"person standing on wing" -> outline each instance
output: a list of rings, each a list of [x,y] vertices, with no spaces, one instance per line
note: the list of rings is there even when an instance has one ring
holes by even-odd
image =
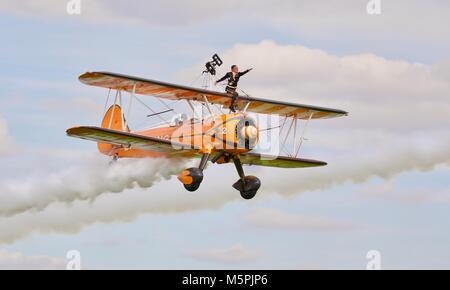
[[[236,112],[235,103],[239,93],[236,92],[237,88],[237,87],[240,77],[246,74],[252,70],[252,68],[242,72],[239,72],[239,69],[237,65],[233,65],[232,67],[231,65],[231,72],[229,72],[224,76],[215,82],[216,85],[226,79],[228,79],[228,83],[225,89],[227,93],[232,95],[232,101],[230,105],[230,109],[232,112]]]

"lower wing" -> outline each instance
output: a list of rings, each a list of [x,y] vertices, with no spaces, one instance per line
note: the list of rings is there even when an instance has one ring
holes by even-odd
[[[265,155],[254,153],[246,153],[240,155],[240,159],[242,164],[264,166],[268,167],[289,168],[296,168],[313,167],[324,166],[328,163],[321,161],[313,160],[296,158],[281,156],[277,156]]]
[[[200,157],[199,150],[188,145],[174,142],[168,140],[151,137],[120,131],[97,127],[85,126],[71,128],[66,131],[68,136],[104,143],[122,146],[126,148],[135,148],[149,150],[166,154],[169,156]],[[328,164],[322,161],[294,158],[282,156],[274,156],[251,153],[240,154],[241,164],[285,168],[298,168],[323,166]]]

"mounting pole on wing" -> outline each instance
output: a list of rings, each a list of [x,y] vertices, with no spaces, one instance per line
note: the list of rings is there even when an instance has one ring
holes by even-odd
[[[205,65],[205,69],[195,81],[191,85],[196,82],[202,77],[201,87],[206,90],[211,89],[214,81],[214,77],[216,74],[216,67],[222,66],[223,62],[218,54],[214,54],[211,61],[208,61]],[[206,95],[202,95],[203,100],[206,107],[210,115],[214,116],[213,110],[211,105]],[[191,100],[186,100],[189,106],[193,112],[195,118],[203,119],[203,117],[199,115]],[[203,115],[203,105],[201,115]],[[220,107],[217,109],[221,111]]]
[[[217,55],[219,54],[214,54],[211,61],[207,62],[205,65],[205,69],[202,73],[203,77],[203,81],[202,88],[206,90],[211,88],[213,83],[213,79],[216,74],[216,67],[220,67],[223,63],[222,59]],[[206,107],[208,111],[211,116],[214,116],[214,114],[208,99],[206,95],[203,95],[203,99],[205,103]]]

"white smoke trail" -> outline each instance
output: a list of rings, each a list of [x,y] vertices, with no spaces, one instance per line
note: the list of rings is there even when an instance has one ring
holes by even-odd
[[[60,203],[52,203],[44,210],[39,212],[27,211],[8,218],[0,219],[0,244],[10,243],[34,233],[76,233],[88,226],[97,223],[129,222],[146,213],[179,213],[207,209],[219,208],[234,200],[241,200],[238,192],[231,188],[231,184],[238,178],[231,166],[209,168],[205,174],[205,179],[198,192],[193,193],[185,192],[181,185],[174,178],[167,182],[161,182],[146,190],[133,189],[119,195],[100,195],[94,204],[81,201],[74,201],[70,208]],[[413,170],[431,170],[437,165],[450,164],[450,141],[443,136],[439,138],[435,135],[428,134],[431,140],[420,143],[421,135],[413,135],[386,142],[383,146],[378,143],[377,147],[369,147],[370,142],[357,144],[360,155],[350,150],[345,154],[332,158],[328,167],[292,170],[280,170],[280,174],[271,170],[262,170],[258,167],[246,167],[247,173],[257,175],[262,181],[262,187],[256,199],[263,198],[275,193],[285,196],[291,196],[305,192],[325,189],[348,182],[361,183],[372,177],[389,178],[401,173]],[[167,164],[168,173],[173,165]],[[153,160],[148,160],[143,162],[152,164]],[[385,140],[383,134],[378,141]],[[146,177],[145,173],[136,175]],[[148,185],[152,183],[144,178]],[[134,168],[130,162],[130,168]]]
[[[417,133],[397,136],[385,133],[379,134],[369,132],[359,136],[343,138],[347,141],[338,140],[344,143],[345,151],[337,151],[336,156],[328,160],[329,164],[325,167],[306,169],[301,172],[287,170],[273,178],[273,180],[264,186],[264,190],[271,192],[276,192],[283,195],[292,195],[302,192],[326,189],[347,182],[359,184],[364,182],[373,177],[378,177],[384,179],[389,179],[400,173],[414,170],[421,171],[428,171],[441,164],[450,165],[450,134],[446,131],[435,131],[437,132]],[[357,138],[366,139],[366,141],[356,141]]]
[[[67,169],[61,172],[53,173],[47,176],[37,176],[21,179],[4,181],[0,186],[0,216],[6,217],[29,211],[42,211],[51,204],[57,202],[70,203],[76,200],[94,200],[99,196],[106,193],[117,193],[134,187],[149,188],[156,182],[168,178],[182,169],[181,162],[160,158],[154,159],[122,160],[113,164],[109,164],[109,159],[97,157],[78,166]]]

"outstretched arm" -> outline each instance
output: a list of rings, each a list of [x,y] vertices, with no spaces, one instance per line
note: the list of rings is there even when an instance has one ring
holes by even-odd
[[[240,76],[242,76],[246,74],[252,70],[254,68],[249,68],[251,69],[248,69],[244,71],[239,73]]]
[[[228,74],[224,74],[226,75],[224,76],[218,80],[217,79],[216,84],[223,81],[228,78],[229,78],[229,73],[226,73]]]

